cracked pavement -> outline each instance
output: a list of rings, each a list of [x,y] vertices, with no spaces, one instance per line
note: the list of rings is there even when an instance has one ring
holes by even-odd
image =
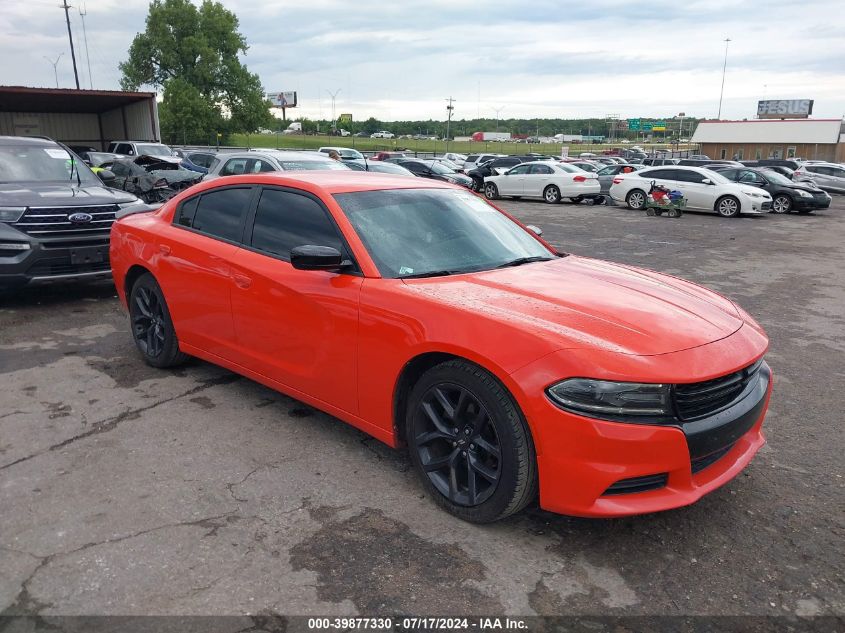
[[[493,526],[472,526],[442,513],[426,498],[405,455],[310,407],[200,360],[166,372],[143,365],[130,342],[127,320],[109,283],[35,289],[0,296],[0,613],[8,615],[283,614],[309,615],[460,614],[609,614],[842,615],[845,610],[842,396],[845,380],[841,360],[845,345],[845,198],[836,196],[833,209],[811,216],[773,216],[732,220],[691,213],[678,220],[651,218],[617,207],[504,201],[501,205],[527,223],[537,224],[561,250],[648,267],[701,282],[734,298],[763,324],[771,336],[775,389],[766,429],[769,443],[741,476],[691,507],[656,515],[605,521],[561,517],[533,509]]]

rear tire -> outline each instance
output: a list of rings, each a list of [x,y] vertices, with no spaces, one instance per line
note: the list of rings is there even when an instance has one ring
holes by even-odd
[[[545,188],[543,193],[543,197],[545,202],[551,204],[558,204],[561,199],[561,193],[558,187],[554,185],[550,185]]]
[[[641,210],[645,207],[646,201],[646,196],[645,192],[639,189],[632,189],[627,195],[625,199],[626,203],[631,210]]]
[[[538,480],[534,445],[526,423],[511,396],[500,382],[486,370],[463,360],[451,360],[436,366],[422,376],[412,390],[406,413],[405,428],[411,459],[426,489],[438,505],[459,518],[476,523],[487,523],[499,520],[519,511],[536,497]]]
[[[497,186],[493,183],[486,183],[484,187],[484,192],[486,197],[491,200],[494,200],[500,198]]]
[[[164,368],[175,366],[184,362],[188,356],[180,351],[174,327],[161,289],[154,277],[149,272],[138,277],[129,294],[130,325],[134,342],[144,361],[153,367]]]

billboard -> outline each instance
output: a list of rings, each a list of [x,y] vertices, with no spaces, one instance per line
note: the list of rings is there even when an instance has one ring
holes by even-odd
[[[270,93],[266,96],[271,102],[273,107],[284,108],[292,108],[297,106],[297,92],[279,92],[277,93]]]
[[[758,101],[757,114],[758,118],[807,118],[812,112],[814,100],[803,99],[801,100],[762,100]]]
[[[338,117],[338,123],[352,123],[353,119],[353,115],[350,113],[341,113]]]

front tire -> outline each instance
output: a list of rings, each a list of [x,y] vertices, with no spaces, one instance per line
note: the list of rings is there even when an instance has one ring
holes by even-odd
[[[791,210],[793,205],[793,201],[788,195],[780,194],[775,197],[772,204],[772,213],[781,214],[789,213]]]
[[[509,393],[494,376],[478,366],[462,360],[452,360],[436,366],[422,376],[412,390],[406,414],[406,433],[411,459],[426,489],[438,505],[459,518],[476,523],[488,523],[504,518],[521,510],[537,495],[537,472],[534,446],[526,423]]]
[[[626,203],[631,210],[641,210],[645,207],[646,201],[646,195],[644,191],[637,189],[632,189],[627,195],[625,199]]]
[[[740,202],[735,196],[725,196],[716,201],[715,209],[718,214],[723,217],[737,217],[740,213]]]
[[[554,185],[550,185],[546,187],[543,193],[543,197],[545,202],[551,204],[558,204],[561,199],[561,193],[558,187]]]
[[[175,366],[185,361],[187,356],[179,350],[178,342],[166,302],[160,287],[154,277],[146,272],[138,278],[130,291],[129,302],[130,321],[133,338],[137,348],[145,362],[153,367],[164,368]]]
[[[499,194],[497,186],[493,183],[486,183],[484,187],[484,191],[485,195],[488,199],[494,200],[499,198]]]

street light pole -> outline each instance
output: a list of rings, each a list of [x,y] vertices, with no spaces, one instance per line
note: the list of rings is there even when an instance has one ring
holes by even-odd
[[[85,22],[85,17],[87,14],[87,7],[78,8],[81,19],[83,30],[84,41],[87,65],[89,76],[89,86],[93,91],[93,80],[91,70],[90,57],[87,39],[87,32]]]
[[[727,59],[728,55],[728,47],[731,40],[730,38],[726,38],[724,41],[726,45],[725,49],[725,53],[722,78],[717,120],[721,120],[721,111],[723,95],[725,79]]]
[[[69,16],[69,10],[71,6],[67,4],[67,0],[63,0],[63,4],[59,7],[64,9],[66,14],[66,20],[71,52],[76,85],[76,89],[79,90],[80,88],[78,72],[76,63],[75,54],[70,23]]]
[[[490,108],[496,112],[496,132],[498,132],[499,126],[499,118],[500,112],[507,106],[501,106],[497,108],[496,107],[492,107]]]
[[[60,53],[55,61],[46,56],[43,57],[53,65],[56,84],[56,88],[59,87],[57,71],[57,65],[63,53]]]
[[[333,94],[330,90],[325,91],[330,95],[331,99],[332,106],[332,131],[335,132],[336,128],[335,105],[336,97],[341,91],[340,87]]]
[[[446,152],[448,152],[449,143],[450,135],[450,125],[451,121],[452,113],[454,109],[453,103],[455,100],[450,96],[446,101],[448,102],[447,109],[447,119],[446,142]]]

